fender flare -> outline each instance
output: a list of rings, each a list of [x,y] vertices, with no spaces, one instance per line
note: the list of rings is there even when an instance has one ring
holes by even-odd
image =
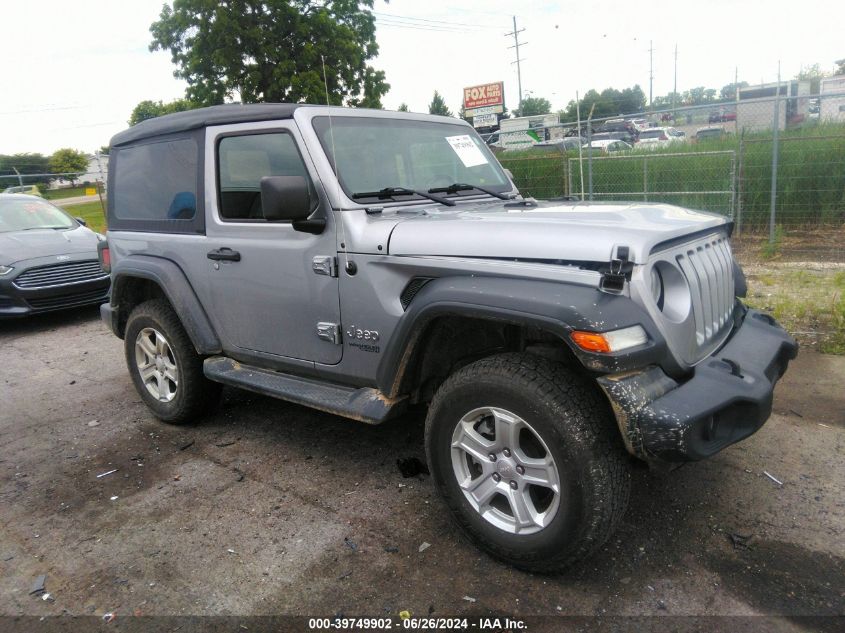
[[[186,276],[179,266],[170,260],[142,255],[130,255],[119,260],[112,269],[111,310],[116,312],[120,309],[119,302],[123,285],[128,279],[137,278],[150,280],[159,287],[175,311],[198,353],[204,355],[222,352],[222,345],[207,315]],[[122,338],[123,330],[117,333]]]
[[[444,316],[461,316],[525,326],[532,326],[556,335],[568,346],[584,367],[595,373],[608,373],[624,371],[663,361],[667,358],[666,342],[646,312],[629,297],[604,293],[594,287],[560,282],[495,277],[462,276],[435,279],[427,283],[415,296],[394,330],[377,371],[377,384],[380,390],[391,397],[397,396],[404,374],[426,328],[434,319]],[[584,352],[572,342],[569,335],[574,329],[603,332],[640,324],[649,335],[649,343],[634,350],[608,354]]]

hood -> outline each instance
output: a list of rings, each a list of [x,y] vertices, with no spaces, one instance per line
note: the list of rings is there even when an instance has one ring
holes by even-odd
[[[90,252],[93,258],[97,257],[97,247],[98,239],[97,234],[82,225],[75,228],[64,230],[41,229],[0,233],[0,264],[6,265],[21,261],[45,257]]]
[[[629,246],[629,260],[644,264],[654,246],[660,243],[694,233],[726,225],[729,221],[723,216],[662,204],[631,204],[538,202],[538,206],[531,208],[509,208],[502,204],[462,206],[458,209],[427,209],[425,214],[403,221],[396,225],[390,236],[389,253],[394,255],[450,256],[507,259],[558,260],[608,262],[617,245]]]

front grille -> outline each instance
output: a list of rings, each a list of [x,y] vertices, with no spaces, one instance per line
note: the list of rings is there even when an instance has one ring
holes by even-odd
[[[15,279],[14,284],[21,289],[34,289],[69,284],[80,283],[103,278],[107,275],[97,260],[80,261],[49,265],[31,269],[21,274]]]
[[[83,305],[107,300],[107,292],[101,288],[90,292],[39,298],[30,298],[26,300],[34,310],[49,310]]]
[[[722,333],[723,329],[730,323],[734,305],[734,281],[731,249],[727,237],[718,234],[683,246],[675,254],[675,258],[686,278],[689,285],[695,326],[696,342],[699,347],[705,346]]]

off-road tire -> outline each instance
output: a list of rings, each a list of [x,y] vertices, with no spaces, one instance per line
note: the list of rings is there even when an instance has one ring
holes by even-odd
[[[609,406],[593,381],[560,364],[530,354],[508,353],[479,360],[458,370],[440,386],[429,408],[425,429],[427,459],[435,484],[455,523],[470,540],[493,556],[519,568],[539,572],[557,572],[588,556],[603,544],[614,531],[626,510],[630,489],[630,464]],[[457,424],[467,413],[479,407],[497,407],[513,412],[527,422],[545,443],[556,464],[560,477],[560,504],[554,517],[545,527],[532,534],[512,534],[490,523],[469,503],[460,487],[452,465],[452,437]]]
[[[207,379],[203,372],[203,357],[198,354],[180,321],[168,302],[162,299],[153,299],[137,305],[129,315],[124,336],[124,346],[127,365],[133,384],[144,402],[158,419],[173,424],[181,424],[197,420],[214,409],[219,401],[221,385]],[[151,395],[144,384],[135,357],[135,347],[138,334],[145,328],[153,328],[163,334],[175,358],[178,377],[178,385],[174,398],[168,402],[159,401]]]

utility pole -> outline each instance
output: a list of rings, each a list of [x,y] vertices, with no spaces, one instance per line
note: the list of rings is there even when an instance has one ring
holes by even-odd
[[[776,211],[779,139],[781,80],[781,63],[779,59],[778,66],[777,87],[774,105],[774,117],[773,126],[772,149],[771,182],[770,201],[769,243],[774,245],[776,237]]]
[[[674,50],[674,82],[672,103],[673,115],[673,119],[675,118],[675,114],[677,94],[677,61],[678,57],[677,44],[676,42]]]
[[[735,79],[734,83],[735,93],[735,101],[739,102],[738,101],[739,88],[738,75],[738,66],[735,66]]]
[[[22,180],[21,174],[20,173],[16,167],[12,167],[12,168],[18,176],[19,184],[21,186],[23,185]]]
[[[513,32],[504,34],[507,37],[513,36],[515,44],[507,48],[514,48],[515,50],[516,59],[513,63],[517,65],[518,82],[519,100],[519,109],[521,115],[523,97],[522,97],[521,74],[521,69],[520,62],[524,60],[520,59],[519,47],[527,44],[527,42],[520,43],[519,38],[519,33],[524,32],[525,28],[517,29],[516,16],[513,16]]]
[[[653,109],[652,108],[653,84],[653,43],[650,39],[649,57],[650,63],[649,86],[649,110]]]

